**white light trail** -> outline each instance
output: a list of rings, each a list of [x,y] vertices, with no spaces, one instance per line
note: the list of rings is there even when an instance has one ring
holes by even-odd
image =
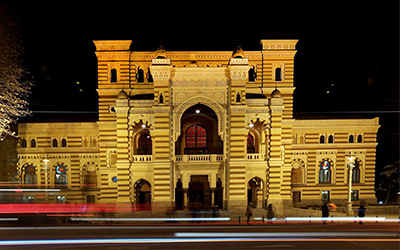
[[[18,218],[0,218],[0,221],[18,221]]]
[[[175,237],[192,237],[196,238],[199,237],[201,238],[206,237],[227,237],[234,238],[241,237],[245,238],[252,237],[330,237],[349,236],[353,236],[357,237],[362,236],[397,237],[397,232],[362,232],[246,232],[242,233],[230,232],[222,232],[202,233],[196,232],[190,233],[184,232],[180,232],[174,233]]]
[[[215,218],[69,218],[73,221],[228,221],[231,219],[228,217],[219,217]]]

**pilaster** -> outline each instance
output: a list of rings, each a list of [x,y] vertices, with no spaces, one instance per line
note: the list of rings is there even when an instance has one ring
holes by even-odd
[[[117,158],[116,165],[117,169],[118,185],[118,197],[117,202],[130,202],[130,181],[129,170],[130,164],[129,160],[128,137],[128,123],[129,101],[127,95],[124,91],[121,91],[116,102],[115,113],[116,111],[117,137]]]
[[[282,192],[283,176],[284,154],[284,148],[282,145],[282,115],[284,107],[283,104],[283,99],[279,97],[274,97],[270,99],[270,104],[271,116],[269,148],[270,148],[268,158],[269,167],[269,171],[267,175],[268,191],[268,204],[272,204],[275,208],[276,214],[278,217],[283,214]]]

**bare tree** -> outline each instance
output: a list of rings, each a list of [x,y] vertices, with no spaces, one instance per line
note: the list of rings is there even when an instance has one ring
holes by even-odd
[[[23,48],[19,34],[19,28],[16,20],[12,15],[8,4],[0,3],[0,139],[2,140],[8,135],[16,136],[15,131],[12,131],[11,125],[16,123],[20,117],[23,117],[29,114],[27,98],[30,93],[32,84],[28,79],[29,73],[21,60],[21,56],[23,52]]]

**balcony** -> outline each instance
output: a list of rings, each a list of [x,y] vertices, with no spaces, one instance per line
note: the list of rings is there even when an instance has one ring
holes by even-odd
[[[223,155],[177,155],[175,159],[176,162],[180,162],[184,163],[189,162],[222,162],[224,159]]]
[[[136,162],[152,162],[153,160],[153,156],[151,155],[133,155],[133,161]]]
[[[247,154],[247,161],[264,161],[265,159],[265,154],[255,153],[250,153],[252,154]]]

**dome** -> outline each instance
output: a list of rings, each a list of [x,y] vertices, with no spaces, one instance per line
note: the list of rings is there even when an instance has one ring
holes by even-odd
[[[233,52],[231,57],[234,58],[243,58],[244,56],[244,52],[242,48],[238,45],[237,45]]]
[[[118,95],[118,99],[127,99],[128,97],[127,93],[123,90],[119,92]]]
[[[271,97],[274,98],[280,98],[281,96],[281,92],[277,89],[276,89],[271,93]]]
[[[160,45],[156,52],[156,58],[165,58],[167,57],[166,52],[166,51],[162,45]]]

